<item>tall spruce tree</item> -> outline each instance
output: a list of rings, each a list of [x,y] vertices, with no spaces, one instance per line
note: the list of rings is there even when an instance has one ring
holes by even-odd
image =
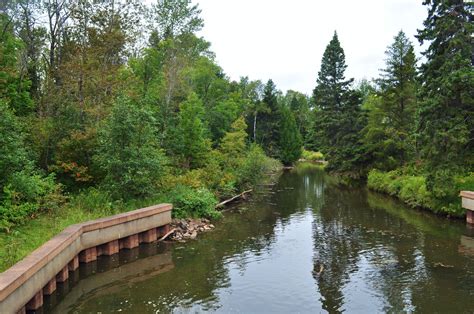
[[[313,93],[313,99],[318,109],[313,126],[315,130],[312,135],[318,138],[314,142],[319,143],[319,148],[326,156],[329,161],[328,170],[353,177],[360,177],[363,173],[363,165],[364,155],[362,151],[362,145],[359,134],[364,125],[365,121],[360,108],[361,94],[350,89],[353,79],[346,79],[344,73],[347,67],[345,60],[345,55],[335,32],[324,53],[321,64],[321,68],[318,74],[317,85]]]
[[[381,169],[390,170],[403,164],[413,156],[416,148],[414,134],[417,84],[416,79],[416,59],[413,46],[402,30],[394,38],[393,44],[389,46],[386,52],[386,65],[382,72],[381,78],[377,82],[379,86],[379,91],[375,97],[369,97],[366,102],[366,106],[370,107],[369,122],[365,130],[365,136],[364,140],[367,146],[368,153],[374,158],[374,166]]]
[[[278,145],[279,131],[278,124],[280,120],[280,113],[277,95],[277,91],[274,83],[270,78],[264,88],[262,103],[264,107],[260,115],[259,124],[257,134],[257,142],[261,144],[267,154],[273,157],[278,157]]]
[[[457,194],[453,179],[457,173],[474,170],[474,76],[473,65],[474,61],[473,46],[474,42],[472,35],[474,30],[473,3],[461,0],[425,0],[424,5],[428,6],[428,16],[424,22],[424,28],[420,30],[417,37],[422,45],[426,42],[430,45],[423,53],[427,60],[421,67],[421,71],[423,84],[421,90],[422,101],[419,116],[419,129],[420,139],[423,146],[422,155],[426,163],[428,174],[427,187],[438,197],[449,197],[449,191]]]

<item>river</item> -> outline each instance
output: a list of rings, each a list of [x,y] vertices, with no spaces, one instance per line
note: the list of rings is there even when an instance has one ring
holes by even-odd
[[[198,239],[185,243],[142,245],[134,250],[125,250],[112,257],[100,257],[98,261],[80,267],[80,271],[65,284],[58,284],[58,294],[45,298],[44,312],[63,313],[160,313],[164,312],[191,313],[206,311],[229,313],[332,313],[345,311],[353,313],[396,312],[458,313],[474,311],[474,232],[461,221],[453,221],[408,208],[399,202],[388,197],[368,191],[364,188],[349,188],[339,186],[318,167],[302,163],[297,168],[283,173],[274,188],[263,188],[250,200],[225,213],[225,217],[217,223],[214,231],[199,235]]]

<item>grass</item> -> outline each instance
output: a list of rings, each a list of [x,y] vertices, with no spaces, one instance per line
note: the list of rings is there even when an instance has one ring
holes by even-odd
[[[33,219],[28,220],[26,224],[14,227],[10,233],[0,233],[0,272],[4,271],[26,256],[70,225],[100,218],[156,204],[165,202],[166,198],[163,194],[153,198],[136,200],[125,203],[119,202],[111,202],[108,196],[103,192],[92,189],[75,197],[65,206],[57,210],[43,213]]]
[[[303,149],[301,158],[306,161],[319,162],[325,161],[324,160],[324,155],[320,152],[308,151],[310,150]]]
[[[421,174],[412,174],[402,171],[402,169],[398,169],[393,171],[385,172],[374,170],[369,171],[367,184],[370,189],[376,191],[391,195],[396,197],[412,207],[427,209],[436,213],[449,216],[460,217],[464,216],[465,211],[461,206],[461,201],[457,194],[462,190],[474,190],[474,176],[471,174],[464,177],[456,177],[454,181],[454,186],[450,188],[450,193],[447,197],[437,198],[433,193],[428,190],[425,176]]]

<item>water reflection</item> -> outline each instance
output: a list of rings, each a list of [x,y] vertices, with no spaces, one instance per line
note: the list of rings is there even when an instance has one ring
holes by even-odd
[[[474,264],[472,258],[466,259],[458,254],[459,235],[463,232],[464,226],[457,222],[448,221],[406,208],[393,200],[361,189],[348,189],[334,185],[324,190],[325,201],[313,223],[315,279],[317,283],[317,289],[322,298],[323,308],[330,312],[340,312],[346,310],[350,312],[382,311],[387,312],[453,312],[471,309],[470,300],[474,286],[472,270]],[[466,248],[473,243],[472,238],[461,236],[461,245]]]
[[[203,311],[259,313],[296,312],[312,313],[317,312],[468,312],[472,310],[470,303],[474,292],[474,233],[466,229],[463,223],[451,221],[409,209],[392,199],[357,188],[346,188],[338,186],[317,167],[302,165],[291,171],[285,172],[269,193],[262,191],[249,202],[241,204],[234,212],[228,212],[213,232],[200,236],[199,240],[175,245],[147,255],[131,250],[116,261],[112,259],[88,266],[80,273],[85,279],[78,281],[68,294],[58,294],[59,305],[53,310],[58,313],[73,312],[81,313],[118,311],[132,313],[176,312],[199,312]]]

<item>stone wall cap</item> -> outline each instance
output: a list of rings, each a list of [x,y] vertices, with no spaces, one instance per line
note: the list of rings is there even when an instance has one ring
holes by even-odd
[[[474,192],[472,191],[461,191],[460,194],[461,197],[470,199],[474,199]]]
[[[172,204],[159,204],[102,218],[95,220],[77,224],[65,228],[62,232],[55,236],[14,265],[0,274],[0,302],[4,300],[7,296],[20,286],[61,252],[65,248],[78,238],[84,233],[147,217],[172,210]]]

